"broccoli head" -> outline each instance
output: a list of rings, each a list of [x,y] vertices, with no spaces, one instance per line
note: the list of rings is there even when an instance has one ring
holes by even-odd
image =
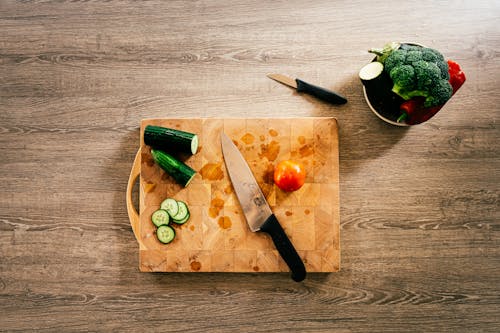
[[[431,106],[442,105],[451,97],[449,79],[448,66],[447,62],[439,51],[429,48],[411,45],[403,44],[400,48],[391,52],[384,61],[384,69],[389,75],[393,82],[393,91],[404,99],[409,99],[413,97],[419,96],[426,97],[425,106]]]

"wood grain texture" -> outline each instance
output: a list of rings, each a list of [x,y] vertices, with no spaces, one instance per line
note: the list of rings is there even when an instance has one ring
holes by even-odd
[[[498,1],[254,1],[4,1],[0,2],[0,331],[79,332],[97,331],[246,332],[500,332],[500,213],[499,204],[500,36],[500,7]],[[303,283],[294,283],[287,273],[256,274],[212,273],[140,273],[138,268],[137,245],[128,220],[125,199],[127,180],[138,145],[141,118],[223,117],[334,117],[339,123],[340,184],[341,272],[325,275],[311,273]],[[468,76],[465,85],[430,122],[403,130],[384,123],[372,114],[363,99],[357,71],[372,58],[366,51],[392,40],[413,41],[439,49],[447,57],[459,62]],[[265,77],[277,71],[337,91],[349,99],[345,105],[335,107],[298,93]],[[134,187],[134,202],[138,205],[139,185]]]
[[[307,272],[329,273],[338,271],[340,267],[338,127],[336,120],[332,117],[268,118],[222,118],[146,119],[141,121],[140,186],[139,204],[140,218],[137,235],[139,243],[139,267],[142,272],[286,272],[290,269],[280,256],[269,235],[250,230],[229,178],[220,143],[220,132],[226,133],[235,144],[248,164],[268,203],[305,265]],[[197,153],[183,160],[197,172],[190,184],[186,187],[181,186],[155,163],[151,155],[151,148],[144,143],[144,132],[147,125],[159,126],[197,133],[200,143]],[[175,240],[167,245],[160,243],[155,235],[156,229],[150,217],[167,197],[186,202],[190,211],[190,220],[180,226],[173,225],[176,235]],[[303,186],[295,192],[284,192],[273,184],[273,170],[278,161],[292,159],[302,164],[307,175]]]

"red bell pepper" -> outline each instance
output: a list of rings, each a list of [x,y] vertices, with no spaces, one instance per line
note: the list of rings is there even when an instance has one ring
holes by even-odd
[[[448,60],[450,79],[449,81],[452,86],[453,90],[453,94],[462,86],[466,79],[465,74],[461,69],[458,63],[455,62],[451,60]]]
[[[416,97],[402,103],[400,106],[401,114],[397,121],[400,122],[406,120],[406,123],[412,125],[421,123],[426,121],[436,114],[443,106],[445,104],[432,107],[424,107],[425,98],[420,97]],[[453,95],[462,86],[466,79],[465,74],[461,69],[458,63],[448,59],[448,64],[450,77],[449,81],[453,89]]]

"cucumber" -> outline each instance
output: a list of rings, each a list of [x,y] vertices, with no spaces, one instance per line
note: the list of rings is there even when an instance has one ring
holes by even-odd
[[[375,80],[380,77],[384,70],[384,67],[382,63],[376,61],[368,64],[361,68],[359,72],[359,76],[363,84],[366,85],[370,83],[370,81]]]
[[[162,225],[168,225],[170,221],[170,217],[167,211],[163,209],[159,209],[154,212],[153,213],[151,219],[154,225],[158,227],[159,227]]]
[[[171,227],[167,225],[160,225],[162,226],[158,227],[157,232],[156,232],[158,240],[162,243],[167,244],[174,240],[176,234],[174,229]]]
[[[393,83],[388,73],[384,69],[383,64],[377,61],[374,61],[361,68],[359,72],[359,77],[364,87],[365,93],[371,104],[376,109],[380,108],[380,105],[385,104],[389,101],[394,101],[395,95],[392,90]]]
[[[188,208],[186,204],[182,201],[177,201],[178,207],[178,211],[176,215],[172,216],[172,222],[176,223],[177,224],[181,224],[185,223],[189,219],[190,213]]]
[[[167,198],[161,203],[160,208],[166,211],[167,211],[170,216],[171,217],[175,216],[178,212],[179,211],[179,207],[177,202],[176,200],[171,198]]]
[[[152,149],[151,151],[153,158],[158,165],[166,172],[173,177],[175,181],[185,187],[189,184],[197,172],[181,161],[172,156],[164,151]]]
[[[196,134],[159,126],[147,125],[144,131],[144,143],[156,149],[186,153],[192,155],[196,153],[198,148],[198,137]]]

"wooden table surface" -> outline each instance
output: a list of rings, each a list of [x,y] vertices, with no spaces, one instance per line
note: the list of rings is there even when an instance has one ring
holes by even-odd
[[[499,149],[500,5],[498,1],[175,1],[2,1],[0,10],[0,331],[78,332],[95,331],[138,332],[406,332],[500,332],[500,166]],[[303,283],[292,282],[288,273],[140,273],[138,267],[138,246],[129,223],[125,202],[126,185],[139,140],[141,118],[198,117],[276,117],[333,116],[338,119],[340,134],[340,177],[341,271],[333,274],[310,274]],[[431,46],[460,63],[467,75],[467,82],[432,121],[410,128],[400,128],[384,123],[371,113],[364,101],[357,71],[373,57],[366,50],[393,40],[412,41]],[[336,107],[297,93],[265,77],[272,72],[290,75],[341,92],[350,102]]]

